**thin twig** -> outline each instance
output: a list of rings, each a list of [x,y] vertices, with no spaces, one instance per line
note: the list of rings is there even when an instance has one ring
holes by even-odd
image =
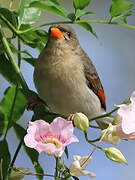
[[[108,129],[106,129],[98,142],[97,145],[96,144],[93,150],[88,157],[83,163],[81,166],[82,168],[84,164],[90,159],[92,155],[98,147],[99,149],[103,149],[101,147],[99,148],[99,145],[101,141],[102,141],[104,137],[107,132]]]
[[[12,169],[17,172],[17,171],[25,175],[29,175],[38,176],[43,176],[56,177],[54,175],[46,174],[37,173],[27,172],[15,167],[10,167],[10,169]]]

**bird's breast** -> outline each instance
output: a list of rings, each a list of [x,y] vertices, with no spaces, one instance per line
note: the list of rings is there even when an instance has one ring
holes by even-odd
[[[35,84],[37,89],[40,96],[48,105],[52,111],[58,113],[68,115],[72,113],[78,112],[82,112],[86,114],[89,118],[95,116],[99,112],[100,115],[101,111],[101,106],[98,98],[97,97],[87,86],[82,64],[77,60],[73,56],[72,59],[68,59],[68,61],[58,61],[53,64],[49,65],[41,65],[36,67],[38,68],[35,68],[34,77]]]

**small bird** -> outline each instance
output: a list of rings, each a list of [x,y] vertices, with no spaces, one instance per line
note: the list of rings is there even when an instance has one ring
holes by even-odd
[[[96,116],[103,115],[106,111],[106,103],[104,90],[98,75],[94,66],[92,62],[84,51],[81,47],[75,32],[70,26],[66,25],[59,24],[49,27],[49,36],[48,41],[46,45],[40,55],[37,61],[34,72],[34,82],[40,97],[40,98],[44,100],[52,112],[69,116],[69,115],[77,112],[81,112],[85,114],[88,118],[92,118]]]

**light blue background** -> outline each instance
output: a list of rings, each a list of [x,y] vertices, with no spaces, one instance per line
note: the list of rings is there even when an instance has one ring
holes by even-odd
[[[99,38],[97,39],[88,32],[81,27],[74,25],[73,26],[77,33],[78,38],[82,47],[87,53],[92,60],[97,70],[102,81],[103,86],[106,93],[107,105],[107,112],[111,111],[115,104],[120,104],[124,100],[128,98],[135,89],[135,30],[124,27],[110,25],[96,24],[92,24]],[[87,169],[97,174],[95,180],[135,180],[135,141],[121,141],[121,143],[118,147],[125,156],[128,162],[128,166],[122,164],[118,164],[113,162],[109,160],[105,157],[104,153],[99,150],[96,151],[93,156],[93,160],[88,164]],[[67,167],[73,160],[72,156],[77,154],[82,156],[89,155],[93,148],[86,142],[84,138],[83,133],[76,129],[75,130],[75,134],[79,139],[80,142],[69,145],[69,150],[70,158],[67,160],[64,154],[63,158]],[[96,19],[103,19],[108,20],[109,12],[108,12],[111,1],[105,0],[94,0],[86,10],[96,12],[95,16],[91,16],[91,18]],[[54,170],[55,166],[55,162],[54,158],[43,153],[40,156],[39,160],[45,170],[45,173],[52,174]],[[22,65],[21,68],[26,81],[31,89],[35,90],[33,82],[33,68],[28,64],[22,61]],[[29,159],[25,154],[22,148],[15,162],[16,167],[25,167],[29,169],[34,172],[31,161]],[[8,139],[10,151],[13,157],[14,153],[18,144],[18,140],[17,140],[15,135],[11,129],[8,134]],[[42,15],[38,23],[38,24],[60,20],[60,18],[55,18],[49,13],[44,12]],[[26,111],[24,115],[18,122],[26,128],[28,123],[32,116],[32,112],[28,112]],[[0,76],[0,97],[2,98],[5,88],[10,85]],[[89,129],[89,138],[98,137],[99,133],[93,129]],[[65,7],[71,9],[72,5],[72,1],[67,0],[63,1],[61,0],[62,3],[65,3]],[[135,25],[135,15],[128,18],[128,23],[134,25]],[[36,177],[32,176],[26,176],[22,179],[27,180],[36,180]],[[33,56],[38,57],[38,52],[33,49],[29,49]],[[89,179],[88,177],[80,177],[80,180],[84,180]],[[54,178],[50,178],[45,177],[44,179],[49,180]],[[110,147],[104,143],[102,145],[106,147]],[[135,6],[135,2],[133,1],[133,2]],[[48,29],[48,27],[43,29]]]

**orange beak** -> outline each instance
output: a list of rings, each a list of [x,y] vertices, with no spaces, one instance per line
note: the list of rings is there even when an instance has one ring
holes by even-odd
[[[56,27],[52,27],[51,30],[51,37],[54,38],[58,39],[62,39],[63,35],[61,31]]]

